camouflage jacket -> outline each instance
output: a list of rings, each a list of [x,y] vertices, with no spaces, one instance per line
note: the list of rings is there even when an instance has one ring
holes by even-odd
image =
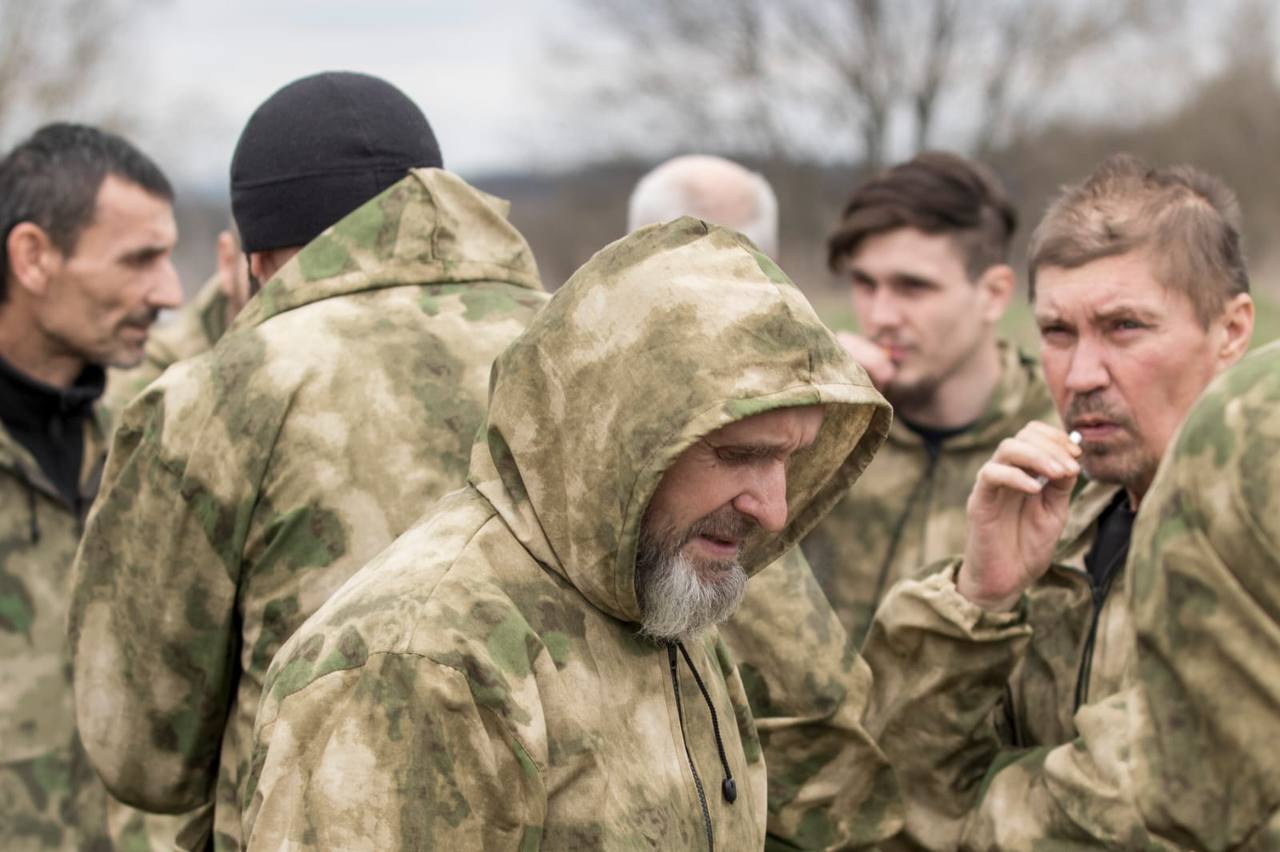
[[[850,643],[833,609],[825,598],[799,548],[794,548],[753,577],[738,612],[719,629],[722,638],[739,668],[768,768],[768,850],[871,847],[896,833],[902,825],[902,808],[894,776],[888,761],[862,725],[872,687],[870,671]]]
[[[142,363],[132,369],[113,369],[108,371],[108,384],[102,403],[116,420],[129,402],[174,363],[194,357],[212,348],[227,330],[227,298],[221,288],[220,276],[214,275],[201,288],[192,301],[187,304],[170,320],[154,329],[148,338]]]
[[[226,296],[221,287],[221,280],[216,274],[204,284],[194,298],[170,320],[154,329],[148,339],[143,362],[134,368],[109,370],[107,388],[103,398],[103,407],[108,411],[112,421],[116,423],[127,404],[174,363],[202,354],[214,346],[228,328]],[[107,801],[109,834],[116,847],[131,851],[184,849],[196,847],[208,836],[213,815],[211,803],[200,806],[193,813],[178,815],[158,815],[130,808],[110,796]]]
[[[257,724],[245,827],[250,848],[438,849],[761,849],[766,825],[765,767],[742,681],[715,629],[688,643],[661,645],[639,637],[634,563],[641,518],[664,471],[684,449],[719,426],[778,407],[826,402],[827,416],[815,446],[792,459],[788,479],[789,526],[777,535],[757,530],[742,542],[742,564],[753,573],[792,546],[863,468],[888,427],[888,407],[776,265],[734,233],[690,219],[643,229],[603,250],[577,272],[495,365],[489,415],[473,451],[468,489],[455,493],[357,575],[287,642],[271,666]]]
[[[471,441],[482,418],[490,364],[544,302],[529,247],[505,219],[505,207],[442,170],[417,170],[313,240],[255,296],[212,352],[174,365],[127,408],[116,432],[101,497],[94,506],[78,561],[70,630],[79,725],[90,757],[113,793],[126,803],[159,813],[189,810],[215,799],[215,844],[224,849],[239,844],[238,788],[248,764],[252,724],[267,666],[280,644],[354,571],[413,523],[442,494],[463,484]]]
[[[32,455],[0,426],[0,656],[4,660],[0,675],[0,834],[5,850],[105,849],[105,790],[87,763],[76,735],[71,686],[67,676],[66,622],[73,560],[81,534],[83,514],[96,492],[105,454],[105,417],[86,424],[80,506],[71,506],[42,472]]]
[[[994,766],[968,742],[940,760],[967,764],[968,772],[955,773],[977,802],[965,825],[961,848],[1019,851],[1074,848],[1246,850],[1276,849],[1280,842],[1280,683],[1275,662],[1280,656],[1280,488],[1280,433],[1276,428],[1276,406],[1280,398],[1280,344],[1258,350],[1213,382],[1183,423],[1137,515],[1129,555],[1127,601],[1133,616],[1134,663],[1125,690],[1081,709],[1075,719],[1078,737],[1068,745],[1030,749]],[[979,634],[992,648],[1009,641],[1017,627],[1006,626]]]
[[[1126,600],[1124,567],[1117,568],[1107,588],[1098,590],[1100,604],[1095,608],[1095,592],[1084,560],[1096,540],[1099,516],[1120,492],[1120,486],[1088,482],[1072,499],[1069,516],[1048,573],[1027,592],[1027,623],[1034,629],[1026,652],[1009,680],[1008,692],[996,718],[1003,742],[1012,747],[1055,745],[1070,741],[1077,734],[1072,719],[1079,705],[1114,694],[1123,686],[1127,667],[1131,661],[1131,616]]]
[[[1015,434],[1030,420],[1058,421],[1052,402],[1036,361],[1009,344],[1001,343],[1002,375],[986,411],[970,429],[945,441],[937,456],[931,456],[919,435],[897,422],[868,473],[801,544],[822,588],[855,644],[860,645],[882,596],[895,582],[942,558],[963,551],[967,529],[965,505],[979,469],[992,455],[1000,441]]]
[[[1024,651],[1012,669],[988,723],[970,731],[994,765],[1009,760],[1017,749],[1068,743],[1078,734],[1073,718],[1080,703],[1107,698],[1123,688],[1132,660],[1132,619],[1126,595],[1123,567],[1117,570],[1095,609],[1094,590],[1084,561],[1096,538],[1099,515],[1119,493],[1119,486],[1087,483],[1072,500],[1069,517],[1047,574],[1023,597],[1021,625],[1031,628]],[[905,582],[884,603],[863,650],[877,679],[876,693],[892,710],[876,710],[869,725],[878,731],[890,713],[906,713],[880,741],[900,771],[908,815],[908,832],[917,843],[933,849],[953,849],[970,794],[948,795],[948,791],[967,790],[953,775],[960,767],[914,771],[911,766],[921,759],[931,759],[915,723],[921,714],[968,722],[975,695],[958,680],[962,671],[983,671],[984,650],[999,648],[990,671],[1003,670],[1009,646],[981,633],[973,639],[971,659],[940,683],[935,694],[924,696],[919,692],[932,671],[955,665],[954,656],[963,654],[964,634],[956,634],[957,613],[969,611],[950,582],[961,562],[955,558],[938,563],[929,583]],[[896,683],[913,697],[886,697]]]

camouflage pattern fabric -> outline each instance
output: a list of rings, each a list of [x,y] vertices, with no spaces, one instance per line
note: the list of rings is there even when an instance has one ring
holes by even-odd
[[[896,833],[902,825],[902,811],[893,770],[862,724],[871,690],[871,672],[852,646],[798,547],[752,577],[739,612],[720,628],[721,636],[738,666],[762,746],[768,773],[768,850],[871,847]]]
[[[1076,738],[1076,689],[1094,616],[1093,592],[1084,561],[1096,537],[1099,516],[1120,490],[1118,486],[1089,482],[1073,497],[1067,522],[1048,571],[1024,596],[1022,623],[1032,629],[986,725],[973,733],[975,750],[986,749],[986,762],[1001,764],[1022,749],[1063,744]],[[912,697],[910,715],[926,714],[968,725],[974,694],[962,678],[979,671],[983,696],[993,672],[984,671],[984,652],[997,647],[993,667],[1003,671],[1009,646],[978,634],[973,656],[933,693],[924,698],[917,692],[934,669],[956,666],[954,655],[962,654],[964,639],[955,633],[956,612],[964,608],[954,600],[940,605],[939,588],[963,601],[949,584],[961,562],[956,557],[933,565],[932,586],[904,582],[877,612],[876,627],[862,650],[876,677],[876,695],[885,695],[901,684]],[[955,768],[913,771],[905,767],[921,756],[911,716],[896,722],[904,742],[881,740],[901,772],[908,809],[908,834],[930,849],[953,849],[959,838],[945,829],[960,830],[968,794],[948,795],[957,788],[950,781]],[[1081,686],[1083,698],[1099,701],[1123,689],[1132,661],[1132,618],[1125,592],[1125,573],[1120,568],[1098,612],[1096,633],[1086,683]],[[910,632],[911,654],[891,653],[885,649],[905,641],[892,633],[904,629]],[[898,712],[908,701],[904,695],[890,699],[893,711],[881,711],[877,716]]]
[[[1006,695],[1006,684],[1030,637],[1024,606],[1012,613],[987,613],[960,595],[954,588],[954,567],[950,565],[922,580],[906,579],[893,586],[878,612],[861,651],[874,676],[874,687],[865,725],[894,766],[905,807],[906,823],[903,836],[886,845],[890,848],[954,849],[983,773],[994,760],[1002,745],[991,719]]]
[[[143,362],[132,369],[108,369],[108,383],[102,404],[116,423],[127,404],[174,363],[196,356],[211,349],[226,331],[228,303],[219,277],[215,274],[201,288],[197,295],[170,320],[152,330],[146,345]],[[207,804],[186,815],[159,815],[136,810],[109,796],[107,803],[109,833],[115,848],[136,852],[197,848],[209,834],[213,815],[211,806]]]
[[[72,563],[81,532],[82,513],[94,496],[104,457],[105,417],[86,425],[80,506],[69,506],[29,453],[0,426],[0,656],[4,660],[0,675],[0,836],[4,850],[89,850],[110,848],[105,831],[105,790],[88,763],[76,734],[71,685],[68,676],[65,626],[71,587]]]
[[[1079,737],[1064,746],[1030,749],[993,764],[960,735],[951,750],[931,744],[936,767],[961,764],[948,780],[973,798],[975,805],[965,820],[959,846],[964,849],[1019,850],[1094,848],[1141,849],[1275,849],[1280,842],[1280,722],[1275,712],[1280,696],[1274,661],[1280,656],[1280,588],[1274,580],[1280,565],[1280,437],[1276,415],[1280,394],[1280,345],[1272,344],[1251,354],[1212,383],[1184,421],[1137,515],[1127,567],[1127,604],[1132,616],[1132,665],[1123,691],[1082,708],[1074,720]],[[1007,625],[986,635],[991,647],[1012,641],[1019,627]],[[910,752],[886,743],[892,758]]]
[[[1280,345],[1271,344],[1256,351],[1212,383],[1188,416],[1141,509],[1133,534],[1128,570],[1136,639],[1136,685],[1131,714],[1132,757],[1138,805],[1148,830],[1163,840],[1197,849],[1280,849],[1280,678],[1275,671],[1280,650]]]
[[[355,570],[411,525],[439,496],[464,482],[470,445],[481,420],[491,362],[544,302],[530,249],[505,218],[505,206],[442,170],[416,170],[311,242],[253,298],[212,352],[174,365],[127,407],[117,429],[101,496],[90,516],[78,562],[70,627],[78,722],[94,765],[120,800],[149,811],[176,814],[214,802],[215,848],[239,847],[239,787],[247,770],[252,723],[267,665],[282,642]]]
[[[146,343],[143,362],[131,369],[108,369],[108,382],[102,403],[115,421],[128,403],[170,366],[179,361],[194,357],[212,348],[225,332],[228,325],[227,314],[228,303],[218,275],[213,275],[201,288],[194,298],[180,309],[173,318],[153,328]]]
[[[931,456],[919,435],[897,421],[869,473],[833,510],[801,544],[819,582],[855,645],[861,644],[880,600],[894,583],[907,576],[918,576],[920,568],[964,550],[967,527],[965,506],[979,468],[991,457],[1000,441],[1015,434],[1031,419],[1057,423],[1056,411],[1036,361],[1010,344],[1000,343],[1002,375],[986,411],[970,430],[946,440],[937,456]]]
[[[245,826],[250,849],[762,848],[766,824],[765,766],[743,683],[715,629],[683,645],[688,654],[639,638],[634,562],[642,516],[664,472],[688,446],[721,426],[763,412],[795,405],[826,404],[826,417],[816,444],[792,457],[788,478],[789,525],[778,535],[757,529],[742,542],[741,563],[752,574],[792,547],[861,472],[889,427],[888,406],[776,265],[731,231],[688,218],[640,230],[604,249],[575,274],[495,365],[489,415],[473,451],[468,488],[453,495],[358,574],[287,642],[271,666],[259,715]],[[726,797],[718,738],[736,786],[737,798]],[[857,769],[878,776],[881,763]]]
[[[1073,717],[1076,711],[1076,693],[1094,616],[1093,590],[1084,560],[1097,537],[1099,516],[1121,490],[1119,486],[1088,482],[1072,498],[1068,520],[1047,573],[1027,593],[1027,623],[1034,629],[1025,654],[1009,680],[1009,691],[996,717],[1003,743],[1014,748],[1064,744],[1077,736]],[[1126,598],[1124,569],[1117,568],[1097,616],[1097,626],[1085,684],[1080,685],[1082,704],[1114,694],[1123,687],[1132,652],[1131,615]]]

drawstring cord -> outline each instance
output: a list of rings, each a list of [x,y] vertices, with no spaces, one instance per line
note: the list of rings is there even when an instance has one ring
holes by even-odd
[[[26,487],[28,497],[30,542],[34,545],[39,543],[41,536],[37,513],[37,495],[34,486],[23,476],[23,481]]]
[[[735,802],[737,794],[736,786],[723,744],[716,710],[706,687],[682,642],[675,642],[676,646],[683,657],[702,695],[710,713],[718,753],[724,772],[724,777],[722,783],[722,794],[725,800],[731,804]]]

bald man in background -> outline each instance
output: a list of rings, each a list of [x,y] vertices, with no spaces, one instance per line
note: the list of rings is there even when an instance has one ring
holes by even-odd
[[[894,775],[882,753],[863,729],[862,716],[870,687],[870,672],[850,643],[834,609],[830,607],[799,547],[795,547],[751,578],[738,613],[718,628],[739,669],[761,740],[768,777],[767,849],[849,848],[873,845],[897,832],[902,816]],[[779,243],[777,196],[764,177],[722,157],[687,154],[664,162],[641,178],[628,201],[628,230],[689,215],[741,232],[766,254],[776,257]]]
[[[776,258],[778,247],[778,210],[776,197],[769,183],[760,175],[724,158],[707,155],[682,155],[664,162],[648,173],[637,184],[628,203],[628,231],[657,222],[667,221],[687,215],[736,230],[749,238],[766,254]]]

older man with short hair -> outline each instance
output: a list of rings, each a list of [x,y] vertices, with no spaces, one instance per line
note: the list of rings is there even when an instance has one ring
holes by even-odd
[[[1024,782],[1027,764],[993,757],[997,748],[1042,748],[1066,743],[1082,732],[1080,708],[1121,692],[1132,673],[1134,628],[1124,569],[1134,518],[1180,423],[1209,382],[1244,356],[1255,316],[1240,237],[1240,213],[1233,194],[1221,181],[1191,167],[1156,169],[1131,156],[1112,157],[1054,202],[1033,236],[1030,249],[1031,291],[1047,381],[1066,429],[1077,433],[1078,447],[1063,429],[1034,422],[1000,447],[981,471],[968,503],[969,535],[964,557],[923,581],[903,583],[886,599],[865,648],[884,701],[873,727],[888,726],[881,741],[901,771],[912,831],[932,848],[1028,848],[1038,812],[1021,813],[1003,797]],[[938,745],[967,743],[944,758]],[[995,727],[982,723],[991,712]]]
[[[649,224],[673,220],[682,216],[693,216],[740,232],[770,257],[777,257],[779,245],[778,204],[774,190],[763,176],[727,159],[712,155],[690,154],[672,158],[658,165],[639,180],[628,201],[627,231],[632,231]]]
[[[41,128],[0,160],[0,654],[0,833],[6,849],[93,849],[105,844],[104,789],[85,761],[75,730],[71,687],[67,679],[65,630],[72,563],[86,513],[96,491],[105,453],[104,419],[96,405],[105,385],[104,368],[137,365],[158,311],[181,303],[181,286],[170,259],[177,238],[170,183],[153,161],[120,137],[85,125],[53,124]]]

